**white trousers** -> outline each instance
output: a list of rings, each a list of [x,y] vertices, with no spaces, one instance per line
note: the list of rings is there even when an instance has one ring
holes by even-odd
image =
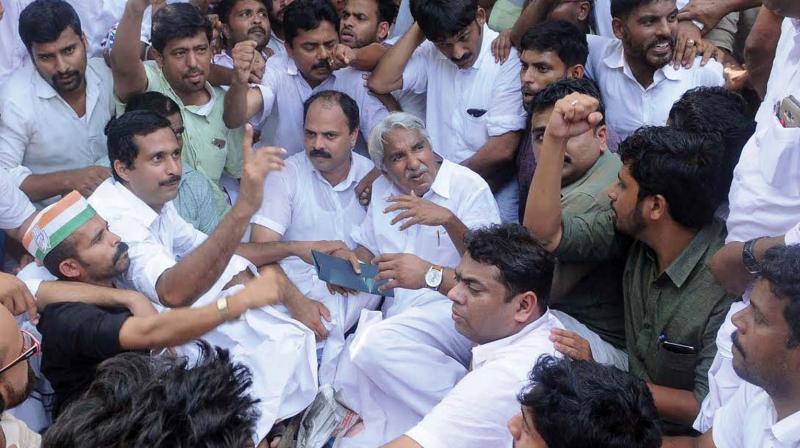
[[[334,386],[345,405],[359,413],[364,421],[364,430],[355,436],[338,440],[336,447],[378,447],[405,433],[420,421],[461,379],[468,371],[473,343],[456,331],[451,316],[451,302],[443,298],[414,307],[384,320],[380,312],[363,311],[357,332],[349,342],[347,350],[341,360]]]

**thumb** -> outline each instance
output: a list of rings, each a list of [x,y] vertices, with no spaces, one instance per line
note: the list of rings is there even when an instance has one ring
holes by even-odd
[[[251,159],[253,150],[252,149],[254,131],[252,126],[248,122],[245,126],[243,139],[242,144],[242,158],[243,162],[247,162]]]

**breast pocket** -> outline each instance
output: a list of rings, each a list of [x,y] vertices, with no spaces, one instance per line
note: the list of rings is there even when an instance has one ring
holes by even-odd
[[[672,352],[664,349],[662,345],[658,347],[656,372],[652,379],[656,384],[669,387],[687,390],[694,390],[695,368],[698,358],[698,354],[684,354]]]
[[[778,190],[788,195],[795,196],[800,196],[800,185],[794,175],[800,167],[800,128],[784,128],[772,113],[769,118],[768,128],[758,139],[760,152],[759,157],[760,170],[765,181]]]
[[[488,138],[488,130],[487,126],[488,110],[483,108],[476,107],[472,107],[463,112],[464,118],[464,140],[469,150],[473,153],[483,146]]]

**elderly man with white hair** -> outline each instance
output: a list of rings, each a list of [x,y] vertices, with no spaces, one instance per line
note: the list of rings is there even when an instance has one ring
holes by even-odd
[[[445,295],[455,283],[454,269],[464,252],[463,238],[467,230],[500,222],[498,208],[487,183],[473,171],[437,156],[421,119],[406,113],[392,113],[372,129],[368,144],[371,158],[382,174],[373,184],[372,200],[363,223],[352,234],[357,249],[345,255],[354,263],[356,259],[378,265],[378,279],[389,279],[383,290],[394,289],[394,297],[386,297],[382,312],[363,311],[358,330],[339,366],[334,386],[347,406],[358,412],[364,420],[365,430],[353,438],[340,440],[338,446],[361,446],[374,448],[402,434],[416,424],[467,373],[472,343],[455,330],[451,316],[451,305]]]

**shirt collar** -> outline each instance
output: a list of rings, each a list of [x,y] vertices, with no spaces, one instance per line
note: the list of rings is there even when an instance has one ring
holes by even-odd
[[[107,219],[111,216],[115,215],[119,216],[123,215],[127,218],[137,221],[148,227],[160,216],[157,213],[120,182],[117,182],[114,178],[109,178],[98,187],[90,199],[90,202],[100,215]],[[167,204],[162,209],[163,214]]]
[[[800,411],[796,412],[781,420],[776,422],[777,417],[777,413],[771,398],[768,399],[770,410],[769,408],[770,418],[766,424],[766,430],[770,431],[774,437],[784,446],[789,446],[797,443],[800,439]]]
[[[473,369],[477,369],[483,364],[492,359],[497,357],[501,350],[514,344],[524,338],[550,321],[552,316],[548,309],[536,320],[530,323],[518,332],[508,337],[483,344],[475,346],[472,350],[473,356],[472,365]]]
[[[319,170],[314,167],[314,166],[306,155],[306,161],[314,176],[320,181],[336,192],[341,192],[346,191],[361,180],[356,177],[355,161],[351,154],[351,162],[347,177],[337,185],[333,186],[327,181]]]
[[[621,40],[616,39],[613,45],[614,45],[613,51],[604,58],[603,61],[606,66],[611,69],[622,69],[632,79],[638,83],[633,75],[629,65],[625,58],[623,45]],[[678,71],[674,69],[671,63],[669,63],[654,72],[652,86],[658,83],[661,79],[665,78],[671,80],[680,80],[681,75]]]
[[[705,226],[698,232],[690,243],[681,253],[669,266],[664,273],[672,280],[676,287],[681,288],[709,248],[719,234],[722,223],[716,220],[710,224]]]
[[[431,186],[430,191],[446,199],[450,199],[450,187],[453,174],[453,163],[444,158],[443,161],[439,168],[435,179]]]

